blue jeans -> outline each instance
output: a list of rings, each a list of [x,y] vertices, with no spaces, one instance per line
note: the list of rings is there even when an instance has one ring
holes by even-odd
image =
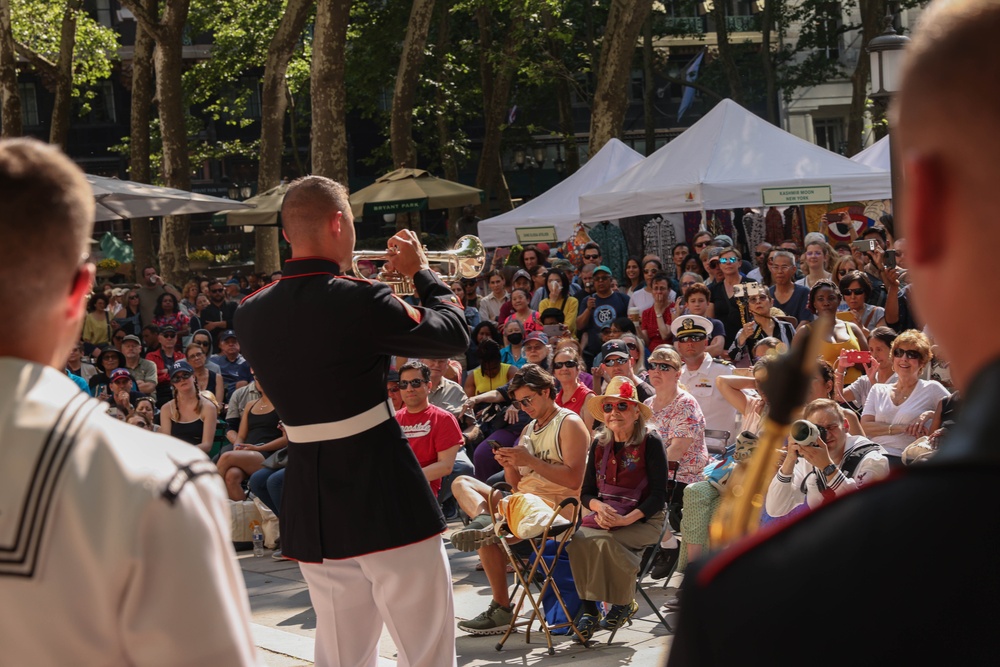
[[[275,470],[268,468],[262,468],[250,476],[248,485],[252,493],[260,499],[270,509],[280,517],[280,506],[285,474],[285,469]]]
[[[453,480],[461,475],[469,476],[473,475],[474,467],[467,454],[464,450],[460,449],[456,457],[452,472],[441,479],[442,483],[438,495],[438,501],[442,505],[454,497],[451,492],[451,488]]]

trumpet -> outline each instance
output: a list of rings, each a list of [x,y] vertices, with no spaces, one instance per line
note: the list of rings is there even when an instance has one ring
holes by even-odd
[[[445,264],[447,273],[442,274],[442,279],[448,282],[464,278],[477,278],[485,268],[486,250],[480,239],[473,235],[467,235],[460,238],[452,250],[444,251],[428,251],[425,246],[424,253],[431,264]],[[395,271],[386,271],[383,266],[377,275],[378,280],[388,285],[397,296],[408,296],[414,294],[414,286],[409,278]],[[355,251],[352,257],[352,267],[354,275],[360,278],[365,278],[358,266],[360,261],[388,261],[391,257],[384,251]]]

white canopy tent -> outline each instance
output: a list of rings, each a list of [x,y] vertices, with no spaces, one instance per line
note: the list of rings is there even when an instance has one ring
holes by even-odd
[[[889,198],[891,190],[889,173],[850,160],[781,130],[727,99],[678,137],[616,178],[579,197],[582,222],[592,222],[653,213],[697,211],[746,207],[781,206]]]
[[[616,139],[612,139],[576,172],[541,195],[508,212],[480,222],[478,227],[480,238],[486,246],[506,246],[518,243],[516,228],[555,227],[556,236],[561,242],[573,236],[575,226],[579,221],[579,196],[590,191],[618,175],[643,160],[643,156]]]
[[[850,158],[854,162],[887,171],[891,168],[889,135],[881,139],[862,151]]]

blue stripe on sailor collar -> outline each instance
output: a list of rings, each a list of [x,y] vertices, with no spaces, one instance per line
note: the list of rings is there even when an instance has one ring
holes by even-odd
[[[326,258],[318,257],[304,257],[302,258],[294,258],[286,261],[283,268],[283,278],[312,274],[323,274],[342,275],[342,272],[338,264],[334,261]]]

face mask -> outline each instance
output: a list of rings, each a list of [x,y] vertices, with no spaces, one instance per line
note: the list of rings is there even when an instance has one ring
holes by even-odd
[[[520,333],[508,334],[507,338],[510,344],[514,345],[518,345],[522,343],[524,336]]]

